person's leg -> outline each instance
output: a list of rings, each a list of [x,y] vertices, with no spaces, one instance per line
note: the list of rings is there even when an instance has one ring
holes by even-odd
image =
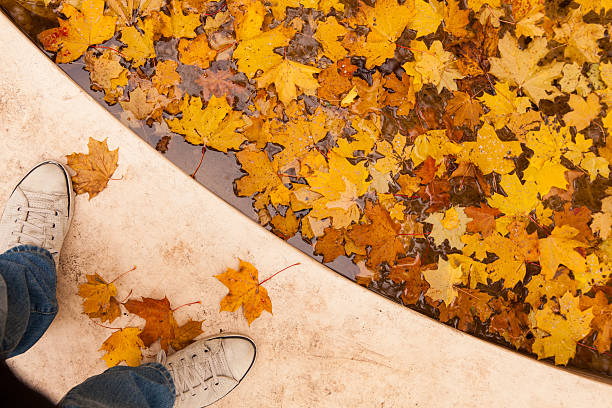
[[[52,321],[57,313],[56,288],[56,266],[65,236],[69,227],[73,211],[74,200],[71,182],[67,171],[59,162],[47,161],[39,164],[29,171],[16,186],[8,199],[0,220],[0,294],[0,359],[6,359],[22,353],[27,350],[41,337]]]
[[[72,408],[92,407],[101,408],[120,408],[124,407],[137,408],[173,408],[175,400],[175,389],[173,381],[169,372],[161,363],[150,363],[135,367],[118,366],[108,369],[104,373],[89,378],[69,391],[59,404],[61,407]]]
[[[42,336],[53,320],[57,312],[55,264],[50,253],[45,249],[28,245],[22,245],[11,249],[0,255],[0,356],[3,360],[20,354],[28,350]]]
[[[99,408],[185,408],[204,407],[214,403],[229,393],[243,380],[254,364],[256,356],[256,348],[252,339],[242,335],[216,335],[197,341],[183,349],[167,357],[162,350],[158,355],[158,362],[146,364],[136,367],[114,367],[99,375],[89,378],[69,391],[60,403],[60,407],[69,408],[94,407]]]

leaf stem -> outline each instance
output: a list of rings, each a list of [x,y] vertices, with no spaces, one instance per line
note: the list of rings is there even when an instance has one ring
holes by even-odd
[[[115,278],[110,282],[108,283],[111,284],[113,283],[124,276],[128,273],[136,269],[136,266],[133,266],[131,269],[125,272],[124,272]]]
[[[192,305],[197,304],[201,304],[201,301],[196,301],[188,303],[187,303],[170,310],[173,312],[183,307]]]
[[[195,179],[195,176],[199,169],[203,161],[206,150],[206,148],[204,145],[202,148],[202,153],[201,158],[195,170],[190,176],[191,177]]]
[[[257,286],[261,286],[264,283],[271,279],[275,276],[284,271],[294,266],[300,265],[302,263],[298,262],[286,267],[275,273],[269,277],[260,282],[259,282]]]

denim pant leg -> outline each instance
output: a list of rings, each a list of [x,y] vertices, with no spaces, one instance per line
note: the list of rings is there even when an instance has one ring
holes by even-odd
[[[56,286],[56,274],[54,261],[50,253],[45,249],[29,245],[23,245],[11,249],[0,255],[0,358],[5,359],[18,355],[26,351],[39,340],[53,320],[57,313]]]
[[[169,372],[164,366],[158,363],[150,363],[135,367],[117,366],[109,369],[99,375],[91,377],[75,387],[63,398],[59,405],[66,408],[172,408],[175,401],[175,387]]]

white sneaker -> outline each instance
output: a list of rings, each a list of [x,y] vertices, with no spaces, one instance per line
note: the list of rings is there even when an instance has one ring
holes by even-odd
[[[246,375],[254,363],[256,355],[256,348],[254,342],[246,336],[225,334],[213,336],[198,341],[167,357],[163,349],[157,356],[157,361],[165,366],[169,371],[174,381],[176,392],[175,408],[201,408],[214,403],[226,395],[236,387]]]
[[[8,200],[0,221],[0,254],[18,245],[33,245],[47,249],[52,255],[57,266],[59,255],[73,215],[74,197],[70,175],[61,163],[54,161],[47,161],[40,163],[27,173],[25,177],[16,186]]]

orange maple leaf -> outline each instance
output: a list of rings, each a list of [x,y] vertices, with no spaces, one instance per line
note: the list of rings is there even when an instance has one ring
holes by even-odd
[[[132,299],[125,303],[125,308],[131,313],[133,313],[145,319],[146,323],[143,331],[139,336],[147,348],[159,339],[162,349],[168,352],[168,346],[172,346],[173,350],[179,350],[190,344],[195,337],[202,333],[201,327],[202,321],[195,321],[191,320],[180,327],[175,319],[168,299],[165,296],[163,299],[143,298],[139,301]]]
[[[272,314],[272,304],[266,289],[260,285],[258,278],[258,270],[251,263],[240,260],[239,270],[235,270],[228,268],[226,272],[214,276],[229,289],[229,293],[220,301],[220,311],[224,311],[235,312],[242,304],[244,315],[249,325],[265,310]]]

